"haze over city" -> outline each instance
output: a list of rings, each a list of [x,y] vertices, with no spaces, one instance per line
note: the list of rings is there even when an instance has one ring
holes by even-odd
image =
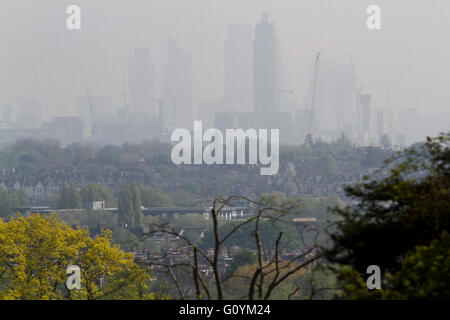
[[[167,319],[200,318],[259,318],[290,319],[309,308],[320,320],[325,310],[335,317],[342,305],[343,317],[380,313],[379,319],[391,313],[380,300],[403,300],[397,305],[404,319],[406,311],[436,311],[436,305],[415,302],[450,299],[450,1],[446,0],[16,0],[0,0],[0,300],[150,300],[125,309],[132,315],[142,306],[143,314],[162,315]],[[107,308],[96,308],[105,319],[105,310],[124,309],[124,303],[109,303]],[[83,303],[77,303],[77,315],[93,315],[82,310]],[[329,306],[307,300],[337,300]],[[27,309],[13,303],[11,315]],[[349,300],[361,300],[362,313]]]
[[[253,42],[256,24],[261,20],[261,11],[267,11],[274,26],[280,49],[280,76],[279,83],[281,111],[293,111],[309,107],[312,66],[317,52],[321,52],[321,59],[351,65],[350,56],[353,57],[357,88],[371,95],[372,117],[376,117],[376,109],[387,109],[388,99],[394,127],[399,117],[414,109],[419,117],[421,132],[413,129],[402,133],[407,135],[406,141],[410,143],[422,138],[426,134],[432,135],[449,128],[449,101],[450,44],[447,40],[450,35],[450,4],[445,1],[412,2],[408,1],[377,1],[381,8],[382,30],[368,30],[366,26],[366,8],[372,3],[368,1],[324,1],[306,2],[290,0],[274,1],[208,1],[204,0],[186,1],[84,1],[44,1],[1,0],[6,9],[0,12],[0,39],[3,48],[0,53],[0,105],[11,105],[12,118],[17,120],[24,100],[33,100],[40,105],[41,122],[62,116],[82,116],[88,137],[92,120],[88,109],[80,111],[80,99],[86,98],[85,82],[101,119],[103,113],[113,115],[126,104],[130,103],[129,62],[136,48],[146,47],[153,65],[154,101],[164,96],[164,72],[167,61],[167,42],[172,38],[182,53],[189,56],[192,61],[192,107],[192,118],[204,119],[200,103],[224,99],[226,75],[226,38],[229,24],[245,24],[249,26]],[[67,8],[71,3],[81,7],[82,29],[73,31],[66,29]],[[315,120],[324,123],[336,123],[336,114],[326,113]],[[217,111],[225,111],[226,107],[216,104]],[[320,95],[320,70],[318,89]],[[344,112],[341,117],[351,117]]]

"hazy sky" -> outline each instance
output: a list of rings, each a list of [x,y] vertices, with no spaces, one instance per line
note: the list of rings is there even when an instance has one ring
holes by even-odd
[[[168,37],[176,38],[183,50],[192,54],[195,103],[205,99],[222,97],[224,84],[224,45],[227,23],[250,23],[254,26],[259,19],[261,10],[267,9],[276,23],[277,33],[281,43],[283,68],[287,85],[294,90],[294,96],[299,102],[307,92],[308,65],[318,51],[322,51],[324,58],[348,61],[352,51],[357,72],[373,62],[372,67],[358,79],[359,85],[374,96],[374,107],[384,107],[386,88],[390,91],[392,108],[416,107],[422,112],[450,109],[450,1],[446,0],[370,0],[158,0],[0,0],[0,104],[11,104],[15,106],[20,98],[33,95],[46,107],[45,116],[75,114],[76,96],[85,95],[82,79],[87,79],[92,95],[110,95],[116,108],[121,105],[128,61],[134,47],[149,45],[156,69],[158,93]],[[70,31],[66,29],[66,7],[71,4],[78,4],[82,10],[82,31]],[[366,27],[366,9],[371,3],[381,6],[382,30],[370,32]]]

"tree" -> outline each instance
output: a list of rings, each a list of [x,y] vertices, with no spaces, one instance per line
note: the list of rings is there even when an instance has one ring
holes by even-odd
[[[127,229],[121,227],[117,227],[112,230],[112,238],[115,244],[120,245],[121,249],[126,251],[133,252],[143,252],[143,249],[147,249],[154,253],[159,253],[159,248],[158,244],[154,241],[150,239],[141,239]]]
[[[296,194],[298,190],[297,186],[294,182],[289,180],[285,184],[284,182],[283,188],[283,192],[287,195],[289,195]]]
[[[196,199],[195,195],[191,193],[185,191],[181,189],[177,189],[169,193],[172,200],[175,204],[176,206],[181,207],[192,207],[195,205]]]
[[[299,244],[299,237],[297,231],[293,225],[287,221],[276,220],[274,221],[262,219],[259,222],[252,221],[242,226],[237,230],[235,230],[231,236],[223,243],[224,247],[230,248],[236,246],[256,250],[258,245],[254,242],[254,237],[252,233],[256,226],[255,224],[258,223],[258,227],[261,238],[261,245],[263,250],[272,248],[280,232],[282,233],[279,243],[280,248],[285,249],[295,249]],[[201,247],[206,249],[214,247],[214,229],[213,226],[205,232],[201,245]],[[229,233],[241,223],[239,222],[229,222],[219,226],[219,232],[225,234]]]
[[[139,188],[140,190],[142,201],[142,205],[145,207],[172,207],[174,206],[169,196],[165,194],[163,190],[160,188],[154,188],[147,186],[142,186]]]
[[[283,249],[281,245],[285,230],[279,228],[288,222],[282,218],[298,209],[298,202],[291,200],[281,200],[275,195],[261,197],[258,201],[240,196],[232,196],[225,198],[216,198],[213,202],[210,217],[212,221],[212,241],[207,247],[199,246],[180,230],[173,228],[170,224],[157,222],[150,224],[150,232],[145,237],[150,236],[155,233],[163,233],[178,239],[184,251],[190,251],[189,256],[185,259],[173,262],[171,258],[164,255],[159,261],[151,262],[161,270],[165,270],[170,277],[180,298],[213,299],[224,300],[229,281],[237,281],[244,284],[245,297],[251,300],[256,299],[270,299],[282,284],[315,262],[322,258],[316,243],[305,245],[287,258],[282,258]],[[250,268],[248,273],[233,275],[223,280],[225,274],[219,259],[221,252],[235,240],[240,238],[238,233],[249,238],[247,243],[239,242],[241,246],[249,247],[252,238],[256,253],[256,264],[244,266],[240,268]],[[228,228],[220,228],[220,218],[222,209],[246,201],[254,209],[251,217],[233,224],[225,224]],[[272,235],[264,231],[268,225],[272,227],[271,231]],[[288,234],[287,239],[291,238]]]
[[[239,267],[247,265],[252,265],[257,263],[257,257],[255,253],[250,250],[246,248],[241,248],[235,253],[234,253],[232,262],[230,268],[230,273],[233,274]]]
[[[19,191],[20,192],[9,191],[0,186],[0,217],[6,218],[13,213],[13,208],[15,207],[27,205],[28,202],[26,197],[24,193]]]
[[[400,297],[423,298],[435,288],[433,284],[442,280],[438,272],[433,272],[432,253],[445,256],[449,249],[448,235],[450,224],[450,134],[441,134],[438,138],[429,139],[424,143],[401,152],[386,162],[380,172],[391,171],[385,178],[377,176],[367,177],[365,182],[345,189],[347,194],[355,200],[354,205],[332,210],[342,219],[335,226],[331,235],[332,245],[325,250],[329,261],[342,265],[339,271],[341,284],[347,297],[356,298],[367,297],[368,292],[363,283],[367,267],[374,264],[380,266],[385,283],[381,286],[389,289],[389,294],[376,291],[368,295],[373,298],[390,297]],[[436,270],[443,271],[448,270],[448,260],[443,259],[443,264]],[[423,288],[425,293],[415,292],[409,288]],[[441,290],[446,296],[440,296],[441,299],[448,298],[448,290]],[[407,281],[402,283],[399,279]]]
[[[403,262],[400,270],[393,274],[389,274],[385,290],[383,290],[382,297],[388,299],[448,299],[450,296],[450,290],[448,277],[450,273],[450,236],[444,235],[439,239],[434,240],[427,246],[419,246],[409,253]]]
[[[58,208],[61,209],[76,209],[81,208],[83,207],[81,197],[79,192],[73,184],[68,185],[64,184],[59,193],[58,204]]]
[[[151,295],[141,295],[147,288],[137,288],[136,281],[141,286],[145,286],[150,275],[133,262],[133,255],[120,250],[118,246],[111,244],[111,232],[107,231],[93,239],[89,237],[88,229],[73,229],[68,225],[60,221],[55,215],[45,216],[35,214],[25,218],[19,216],[7,222],[0,220],[0,299],[106,299],[116,296],[132,299],[141,298],[151,298]],[[81,275],[81,290],[68,290],[66,286],[67,275],[66,268],[71,265],[76,265],[80,267]]]
[[[113,195],[112,191],[107,185],[91,184],[86,187],[80,190],[80,195],[83,203],[90,203],[96,201],[105,201],[106,207],[112,207],[115,201]]]
[[[126,226],[131,227],[137,228],[142,226],[143,220],[141,198],[140,189],[133,183],[133,184],[128,185],[121,188],[118,202],[119,216],[118,220],[120,226],[128,225]]]
[[[323,174],[330,175],[331,175],[335,174],[337,170],[337,166],[335,158],[328,153],[324,153],[320,155],[318,161],[317,159],[316,168],[320,171],[318,172],[323,172]]]

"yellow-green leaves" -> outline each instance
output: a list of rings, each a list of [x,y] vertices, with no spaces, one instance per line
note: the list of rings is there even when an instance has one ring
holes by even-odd
[[[93,239],[89,236],[87,229],[74,230],[68,225],[58,220],[55,215],[45,216],[35,214],[26,218],[18,216],[7,222],[0,220],[0,299],[97,299],[110,298],[114,295],[129,299],[146,298],[145,294],[149,277],[148,273],[133,262],[133,254],[124,252],[117,246],[111,244],[111,232],[107,231]],[[68,290],[65,283],[67,278],[66,268],[71,265],[79,265],[81,272],[81,290]],[[138,289],[135,281],[141,282]]]

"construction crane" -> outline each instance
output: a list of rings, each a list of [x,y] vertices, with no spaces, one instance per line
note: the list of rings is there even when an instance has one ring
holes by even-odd
[[[317,80],[318,76],[319,60],[321,53],[322,52],[318,52],[316,56],[314,68],[313,84],[312,89],[312,93],[309,118],[308,129],[305,141],[305,144],[311,146],[313,143],[312,129],[313,117],[315,103],[316,93]]]
[[[355,95],[356,105],[356,134],[359,140],[361,137],[362,132],[361,129],[361,100],[360,100],[362,92],[362,88],[358,86],[357,82],[356,80],[374,65],[370,64],[363,69],[360,73],[356,75],[355,73],[355,69],[353,60],[353,56],[350,52],[350,59],[352,70],[353,77],[352,78],[352,83]]]
[[[92,126],[91,131],[93,139],[95,142],[97,135],[97,127],[95,115],[95,109],[90,96],[86,79],[85,82],[85,86],[88,102],[91,114],[92,120]]]

